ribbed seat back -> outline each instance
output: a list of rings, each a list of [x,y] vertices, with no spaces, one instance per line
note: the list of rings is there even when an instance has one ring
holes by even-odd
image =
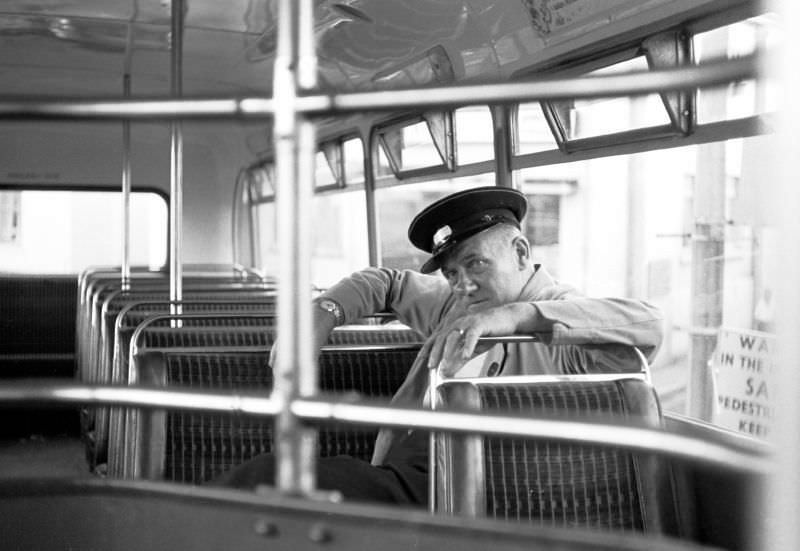
[[[643,522],[633,462],[630,454],[614,448],[602,448],[499,437],[485,437],[484,447],[487,481],[487,516],[503,519],[528,522],[540,525],[572,525],[630,530],[643,530]],[[626,418],[625,404],[617,386],[614,382],[511,386],[480,386],[482,409],[489,411],[517,411],[532,416],[556,416],[567,414],[571,417],[588,418],[599,416]]]
[[[166,417],[166,439],[164,447],[164,479],[185,482],[205,481],[252,457],[272,450],[273,419],[269,418],[192,412],[188,411],[172,411]],[[231,354],[167,354],[167,384],[202,389],[250,391],[255,392],[263,389],[265,396],[271,391],[273,383],[272,371],[266,366],[268,355],[262,352]]]
[[[543,439],[468,436],[441,438],[440,462],[460,472],[448,472],[443,483],[443,503],[449,512],[483,515],[502,520],[545,526],[583,527],[624,531],[642,531],[675,534],[677,515],[669,472],[661,459],[614,447],[566,444]],[[660,408],[654,391],[648,383],[639,378],[581,381],[577,375],[567,380],[536,382],[514,382],[512,377],[473,382],[449,382],[439,388],[439,394],[446,405],[527,417],[582,421],[597,421],[655,427],[661,426]],[[460,478],[480,477],[475,497],[459,495]],[[465,450],[473,457],[455,459],[452,454],[463,454]],[[470,467],[471,462],[479,462],[481,468]]]
[[[247,346],[256,347],[268,347],[273,344],[275,337],[274,326],[270,325],[258,326],[238,327],[233,330],[229,327],[191,327],[175,328],[155,327],[149,328],[141,333],[143,347],[147,348],[188,347],[198,348],[233,347]]]
[[[216,295],[212,301],[212,297],[192,295],[182,306],[183,313],[218,312],[225,312],[274,314],[276,310],[276,305],[273,299],[247,295],[238,293],[234,295],[228,294],[222,297]],[[149,318],[155,315],[169,313],[169,306],[167,302],[159,304],[150,302],[133,304],[117,322],[120,328],[134,328]],[[258,324],[258,322],[244,319],[234,323],[224,320],[208,319],[187,320],[183,325],[198,326],[231,325],[247,325]],[[169,319],[156,321],[153,326],[169,327],[170,323]]]
[[[138,430],[163,423],[164,430],[151,430],[149,434],[133,434],[132,430],[127,433],[124,454],[132,456],[132,446],[147,446],[149,450],[140,456],[149,458],[149,464],[130,467],[125,474],[193,483],[203,482],[256,455],[272,451],[272,419],[190,412],[165,412],[162,421],[136,424]],[[213,352],[209,350],[196,353],[172,352],[167,349],[144,350],[136,360],[143,382],[175,386],[220,390],[256,391],[263,389],[266,394],[272,389],[272,371],[267,365],[268,351],[263,349],[250,352]],[[355,392],[372,397],[391,397],[404,380],[419,349],[420,344],[405,344],[396,349],[322,352],[319,363],[319,382],[323,392]],[[327,426],[320,429],[318,453],[322,457],[346,454],[369,461],[372,455],[377,429],[371,427]]]
[[[274,323],[274,298],[266,296],[260,291],[195,295],[187,293],[187,298],[181,305],[186,314],[209,314],[208,318],[183,321],[184,328],[169,328],[170,319],[158,320],[146,328],[138,345],[169,347],[250,346],[269,346],[272,342],[274,333],[270,328]],[[166,302],[134,302],[124,307],[118,316],[109,361],[98,364],[97,369],[91,375],[97,382],[127,384],[129,377],[128,359],[134,333],[138,325],[157,315],[167,315],[170,305]],[[112,408],[102,407],[83,410],[82,415],[82,426],[86,427],[84,437],[87,447],[87,456],[92,466],[106,461],[109,443],[110,423],[120,425],[120,411],[112,412]],[[231,330],[219,329],[203,334],[202,327],[233,326]],[[237,314],[252,314],[254,317],[234,318]]]

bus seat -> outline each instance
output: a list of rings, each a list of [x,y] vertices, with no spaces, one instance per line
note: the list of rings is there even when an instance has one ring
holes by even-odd
[[[186,313],[208,313],[209,320],[193,320],[186,325],[243,325],[260,324],[264,333],[239,331],[217,336],[219,341],[226,341],[226,345],[268,344],[272,342],[272,332],[264,327],[272,325],[272,319],[264,319],[274,313],[274,297],[264,296],[263,291],[244,291],[236,292],[226,291],[222,293],[187,293],[187,299],[179,303]],[[128,301],[118,305],[119,313],[114,316],[113,339],[108,339],[99,347],[111,349],[100,353],[100,360],[94,368],[82,371],[88,382],[124,384],[128,382],[128,358],[131,340],[136,327],[152,317],[169,312],[169,304],[166,300],[158,301],[141,301],[143,294],[134,292],[128,296]],[[82,434],[86,447],[88,460],[92,468],[106,461],[107,457],[109,419],[114,416],[109,407],[85,408],[81,411]],[[214,337],[194,338],[189,335],[180,335],[160,339],[173,342],[167,346],[208,346]],[[245,313],[254,315],[251,319],[225,321],[218,319],[232,313]],[[156,322],[145,334],[152,340],[160,337],[149,333],[163,328]],[[169,326],[169,320],[164,320],[161,326]]]
[[[620,448],[558,443],[541,439],[472,435],[438,434],[437,439],[437,504],[444,513],[478,517],[485,516],[508,521],[547,526],[571,526],[627,531],[649,532],[679,536],[691,531],[687,515],[677,504],[675,481],[668,461],[650,454],[634,453]],[[436,389],[441,407],[580,421],[601,421],[648,427],[662,427],[660,406],[654,388],[641,377],[607,378],[588,375],[553,378],[513,377],[446,381]]]
[[[272,450],[272,418],[185,412],[137,412],[127,416],[123,430],[124,443],[115,445],[119,438],[112,438],[111,455],[120,454],[113,462],[122,465],[122,471],[111,473],[117,476],[150,478],[192,483],[203,482],[252,457]],[[144,349],[134,357],[136,378],[141,383],[219,390],[271,391],[273,375],[267,366],[268,348],[248,351],[225,352],[223,348],[192,352],[163,349]],[[419,350],[419,342],[373,349],[354,347],[348,350],[322,351],[319,362],[319,383],[321,391],[344,393],[355,392],[372,397],[391,397],[403,382]],[[319,456],[349,455],[370,461],[378,429],[371,427],[344,426],[327,426],[319,429]]]
[[[253,298],[252,302],[212,302],[205,300],[182,301],[187,316],[166,315],[167,304],[163,303],[134,303],[120,313],[117,325],[110,382],[118,384],[127,384],[129,379],[128,368],[129,351],[132,345],[140,348],[157,347],[161,348],[190,347],[205,348],[255,346],[270,347],[274,340],[274,318],[270,317],[274,303],[263,303],[264,298]],[[340,345],[420,343],[420,337],[405,325],[381,326],[348,326],[335,329],[328,343]],[[99,408],[92,433],[87,438],[87,456],[93,459],[93,465],[109,460],[108,470],[113,473],[119,472],[114,459],[109,459],[107,452],[109,445],[120,449],[123,440],[109,443],[109,435],[112,431],[117,439],[123,438],[122,419],[123,411],[111,408]],[[171,319],[181,319],[184,326],[179,328],[168,327]],[[130,341],[138,326],[143,326],[135,344]],[[340,388],[336,381],[331,380],[329,389]],[[354,445],[346,445],[342,449],[352,450]],[[362,392],[372,395],[376,394],[368,389]],[[116,427],[113,431],[109,428],[110,423]],[[372,380],[363,377],[354,380]],[[404,366],[407,359],[401,359]]]

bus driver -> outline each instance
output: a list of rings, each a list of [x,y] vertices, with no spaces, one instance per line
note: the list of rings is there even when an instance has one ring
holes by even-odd
[[[530,243],[520,230],[528,204],[523,194],[510,188],[484,187],[455,193],[432,204],[415,217],[408,231],[411,243],[432,255],[420,271],[368,268],[343,279],[316,301],[314,336],[317,349],[325,343],[334,327],[377,312],[388,311],[427,339],[391,404],[422,406],[427,394],[428,368],[439,365],[442,377],[630,372],[642,369],[638,362],[631,362],[631,347],[636,347],[652,360],[662,340],[662,317],[657,309],[641,301],[617,298],[588,298],[554,280],[543,267],[533,262]],[[320,489],[339,491],[348,499],[419,505],[427,504],[428,440],[426,431],[380,430],[371,464],[348,456],[317,458],[317,484]],[[256,457],[224,474],[214,483],[241,488],[274,483],[274,462],[271,454]],[[489,350],[475,349],[479,337],[514,334],[539,335],[541,342],[497,344]],[[439,269],[444,277],[430,275]]]

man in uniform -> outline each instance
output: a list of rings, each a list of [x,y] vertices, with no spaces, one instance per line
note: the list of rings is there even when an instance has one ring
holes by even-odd
[[[588,298],[554,280],[543,267],[533,262],[531,245],[520,230],[528,204],[524,195],[507,187],[475,188],[447,196],[424,209],[411,223],[408,236],[414,245],[432,255],[420,271],[368,268],[343,279],[316,301],[314,333],[317,349],[327,341],[333,328],[377,312],[388,311],[427,339],[392,404],[423,406],[427,393],[429,368],[439,368],[442,377],[632,372],[642,369],[630,347],[635,347],[652,359],[662,340],[662,317],[657,309],[641,301],[616,298]],[[346,456],[317,459],[317,483],[320,489],[339,490],[345,498],[417,505],[427,503],[427,432],[382,430],[379,434],[371,464]],[[217,483],[244,488],[274,483],[274,464],[272,456],[259,456],[223,475]],[[538,335],[540,342],[499,344],[487,350],[477,345],[480,336]],[[429,275],[440,269],[443,276]]]

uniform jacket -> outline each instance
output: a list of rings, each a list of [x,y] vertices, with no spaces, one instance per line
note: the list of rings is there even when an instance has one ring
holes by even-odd
[[[650,359],[655,355],[663,336],[662,317],[658,309],[642,301],[617,298],[590,298],[582,296],[574,288],[557,283],[542,267],[538,267],[521,292],[519,300],[531,302],[543,317],[553,322],[552,333],[538,335],[542,343],[509,344],[508,362],[503,371],[503,375],[603,373],[640,371],[641,367],[631,353],[631,346],[636,347]],[[465,314],[465,309],[443,278],[407,270],[401,271],[382,268],[368,268],[345,278],[324,294],[341,305],[347,322],[381,311],[391,311],[403,322],[427,339],[406,379],[391,401],[393,405],[421,405],[428,383],[427,357],[435,331]],[[372,464],[380,465],[395,436],[394,431],[382,429],[377,439]]]

